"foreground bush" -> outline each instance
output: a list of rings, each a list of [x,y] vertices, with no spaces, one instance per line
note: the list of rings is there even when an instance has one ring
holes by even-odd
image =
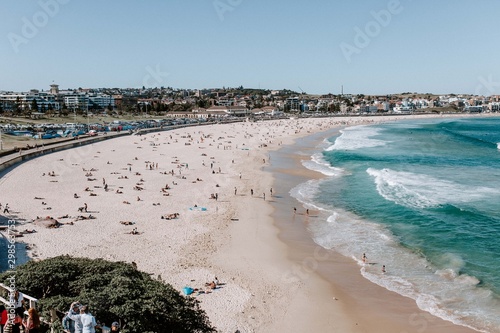
[[[204,311],[200,309],[198,301],[192,298],[183,296],[170,285],[154,279],[147,274],[139,271],[132,265],[122,262],[111,262],[100,259],[75,258],[68,256],[61,256],[36,262],[32,261],[18,267],[15,272],[15,281],[17,288],[24,293],[39,299],[38,309],[42,312],[43,317],[50,318],[49,309],[56,309],[60,315],[67,311],[74,300],[90,306],[91,313],[102,323],[109,325],[114,321],[122,322],[122,332],[139,333],[202,332],[215,332]],[[7,284],[8,273],[2,273],[0,280]]]

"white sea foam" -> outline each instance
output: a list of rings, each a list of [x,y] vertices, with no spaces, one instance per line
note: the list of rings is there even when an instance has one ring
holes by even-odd
[[[320,218],[310,223],[309,228],[315,242],[326,249],[332,249],[355,260],[360,266],[361,274],[370,281],[407,297],[414,299],[420,308],[446,320],[484,332],[498,332],[500,325],[500,303],[489,290],[478,286],[479,280],[473,276],[459,274],[464,262],[459,255],[448,253],[444,254],[439,258],[440,270],[432,266],[424,257],[401,246],[390,231],[379,224],[366,221],[351,213],[338,209],[322,206],[312,201],[322,181],[315,180],[304,183],[293,189],[290,193],[306,206],[315,207],[320,211]],[[361,257],[364,252],[368,258],[368,265],[362,262]],[[382,273],[381,266],[386,264],[386,273]]]
[[[497,144],[497,149],[499,149],[500,151],[500,142],[498,143]]]
[[[438,207],[445,204],[456,204],[477,201],[489,195],[498,194],[498,190],[492,188],[482,187],[476,187],[461,185],[450,181],[439,179],[423,174],[418,174],[387,169],[378,170],[372,168],[368,168],[367,173],[374,178],[378,193],[387,200],[406,207],[419,208],[425,208]]]
[[[500,333],[500,301],[495,293],[484,284],[475,276],[463,274],[466,260],[456,253],[444,253],[439,256],[433,254],[432,263],[417,249],[413,250],[403,247],[390,230],[382,225],[368,221],[352,213],[321,203],[322,209],[318,217],[309,222],[308,227],[315,242],[326,249],[333,249],[357,262],[364,277],[377,284],[414,300],[420,308],[446,320],[483,332]],[[378,192],[385,199],[407,207],[418,208],[438,207],[450,204],[460,209],[466,210],[500,194],[497,185],[489,180],[485,183],[476,181],[480,174],[470,174],[463,179],[448,176],[444,171],[431,175],[392,170],[393,169],[370,168],[366,170],[375,184]],[[376,136],[379,131],[365,128],[350,128],[343,131],[341,136],[326,150],[352,150],[365,147],[374,147],[387,144]],[[314,196],[301,196],[300,201],[305,205],[321,205],[311,201],[324,193],[318,193],[320,183],[307,183],[303,186],[317,186]],[[409,229],[417,227],[411,225],[395,225],[399,229],[403,229],[412,233]],[[361,259],[364,252],[369,257],[366,264]],[[386,272],[382,273],[382,265],[386,265]],[[314,156],[310,162],[318,164]],[[335,202],[334,198],[323,202]],[[328,194],[327,186],[324,195]],[[301,192],[309,193],[302,188]],[[500,151],[500,141],[497,145]]]
[[[353,126],[340,131],[342,134],[335,140],[334,144],[326,149],[327,151],[338,150],[354,150],[362,148],[367,148],[381,146],[385,145],[389,142],[387,141],[372,138],[379,134],[382,129],[368,126]]]
[[[318,189],[320,182],[319,180],[310,180],[306,182],[298,185],[289,191],[290,195],[295,198],[300,202],[304,204],[312,204],[315,195],[318,191]]]
[[[310,160],[306,160],[302,161],[302,165],[306,168],[323,174],[327,176],[338,176],[342,174],[344,170],[340,168],[333,167],[327,162],[323,159],[323,155],[321,153],[317,153],[312,156]]]

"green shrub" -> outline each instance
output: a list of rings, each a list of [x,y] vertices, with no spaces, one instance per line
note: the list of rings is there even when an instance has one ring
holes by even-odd
[[[67,311],[72,302],[77,301],[89,305],[91,313],[102,323],[109,325],[114,321],[122,322],[122,332],[138,333],[201,332],[216,332],[209,321],[204,311],[200,309],[198,301],[191,297],[184,297],[170,285],[154,279],[147,274],[139,271],[131,264],[120,262],[111,262],[99,259],[76,258],[68,256],[60,256],[36,262],[31,261],[17,268],[15,272],[15,279],[16,287],[24,293],[39,299],[38,308],[45,318],[50,318],[49,309],[56,309],[60,315]],[[10,273],[3,273],[0,277],[0,281],[7,282]]]

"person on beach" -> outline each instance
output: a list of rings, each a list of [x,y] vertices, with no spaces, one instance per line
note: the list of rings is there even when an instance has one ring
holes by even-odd
[[[4,333],[3,332],[3,328],[6,323],[7,323],[8,317],[8,312],[4,305],[2,303],[0,306],[0,315],[1,313],[0,322],[0,332]]]
[[[294,214],[296,214],[297,211],[296,207],[293,207]]]
[[[386,273],[386,267],[384,264],[382,267],[382,273]]]
[[[8,204],[7,202],[4,207],[3,213],[6,214],[4,213],[9,213],[9,209]]]
[[[83,331],[83,325],[81,320],[81,316],[80,309],[82,307],[78,301],[77,302],[73,302],[70,306],[70,310],[68,311],[67,316],[69,319],[73,321],[74,333],[82,333]]]
[[[62,320],[62,325],[65,333],[75,333],[75,321],[69,317],[71,316],[69,315],[78,315],[79,313],[79,308],[80,304],[78,302],[74,302],[73,304],[72,302],[70,309],[65,315]],[[80,328],[80,333],[81,331],[81,326]]]
[[[16,309],[15,312],[14,318],[9,318],[3,328],[3,332],[6,333],[20,333],[20,327],[22,323],[23,310],[21,309]]]
[[[85,204],[84,202],[84,211],[87,212],[88,207],[86,202]]]
[[[367,259],[366,255],[364,252],[362,258],[363,263],[366,263]]]
[[[113,322],[111,326],[111,332],[120,332],[120,324],[117,322]]]
[[[12,305],[13,303],[15,310],[20,309],[23,311],[24,311],[25,301],[23,295],[20,291],[16,289],[12,295],[11,293],[11,299],[10,301]]]
[[[83,328],[82,333],[96,333],[95,329],[100,327],[101,326],[96,323],[95,317],[90,314],[89,311],[88,306],[84,306],[80,307],[80,316]]]
[[[28,311],[28,318],[25,320],[23,320],[22,324],[24,327],[24,332],[31,333],[39,333],[40,329],[40,318],[38,313],[35,308],[30,308]]]

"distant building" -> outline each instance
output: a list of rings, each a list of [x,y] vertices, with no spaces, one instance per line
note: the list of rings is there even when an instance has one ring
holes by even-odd
[[[58,96],[59,94],[59,85],[55,84],[51,84],[50,88],[51,86],[50,93],[53,95]]]
[[[20,110],[31,110],[35,112],[44,112],[48,110],[60,110],[60,105],[57,100],[57,96],[47,92],[40,92],[37,90],[32,90],[28,93],[17,93],[9,92],[0,94],[0,104],[4,110],[14,110],[15,106]],[[34,102],[32,102],[36,100],[37,110],[32,110]]]
[[[475,106],[466,106],[464,109],[464,111],[472,113],[479,113],[483,112],[483,106],[477,106],[473,105]]]
[[[207,113],[211,115],[219,117],[224,116],[245,116],[249,114],[249,112],[248,108],[239,106],[212,106],[206,110]]]
[[[113,110],[115,106],[114,98],[112,96],[104,94],[94,94],[88,96],[89,100],[89,107],[92,109],[104,109],[109,108]]]
[[[360,107],[359,112],[368,113],[377,113],[378,109],[378,106],[376,105],[365,105]]]
[[[65,91],[60,93],[61,98],[68,109],[89,110],[104,110],[110,106],[113,110],[115,106],[114,98],[110,95],[99,93],[77,92],[75,91]]]
[[[297,97],[289,97],[291,98],[287,98],[285,102],[285,110],[287,111],[296,112],[300,110],[300,105],[299,98]]]
[[[69,91],[70,92],[65,92],[62,97],[64,103],[68,109],[74,110],[78,109],[80,110],[84,110],[88,109],[89,103],[89,98],[86,93],[75,92]]]

